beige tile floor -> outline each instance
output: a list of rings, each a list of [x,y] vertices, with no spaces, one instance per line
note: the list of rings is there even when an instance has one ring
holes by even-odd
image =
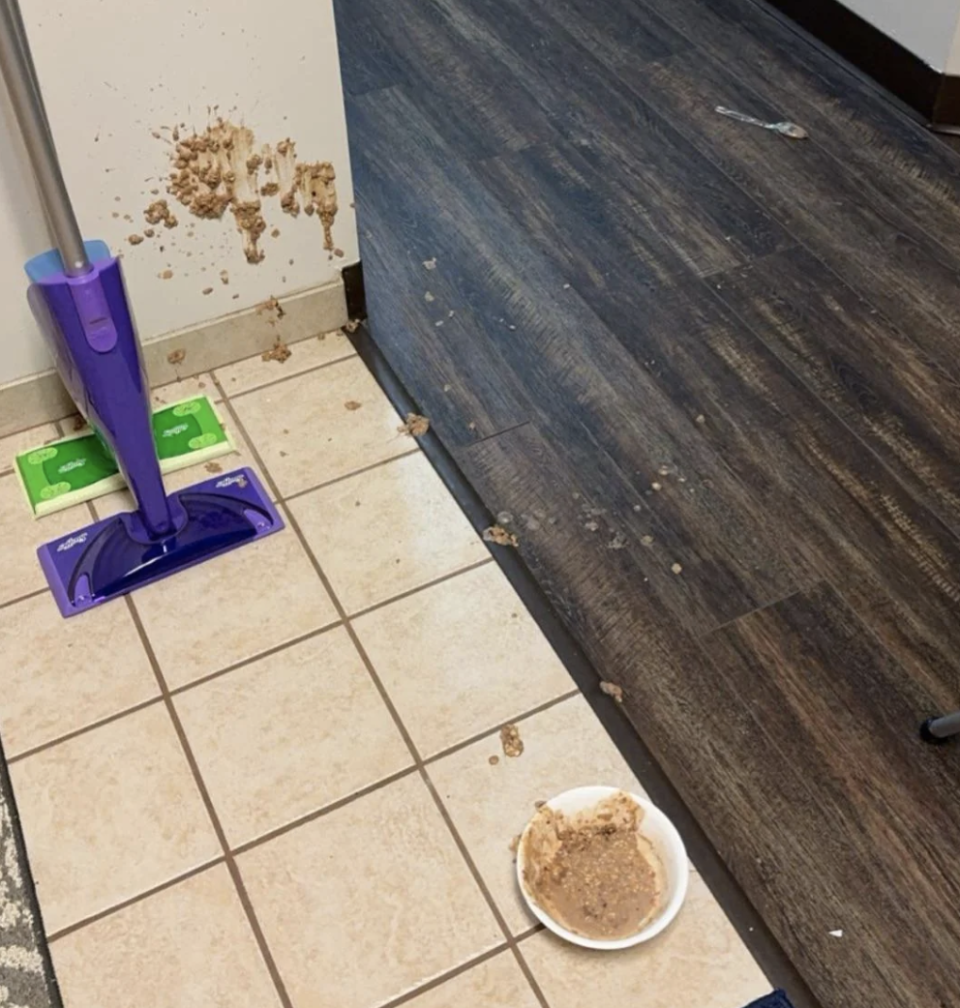
[[[0,441],[0,721],[52,953],[67,1008],[370,1008],[403,1003],[415,1008],[573,1008],[598,1002],[609,1008],[740,1008],[770,987],[698,876],[677,922],[657,940],[628,952],[604,955],[570,948],[536,925],[518,896],[509,845],[539,800],[579,783],[603,782],[641,789],[567,673],[414,441],[396,431],[400,420],[341,334],[296,344],[286,364],[252,359],[154,391],[157,404],[204,390],[218,400],[245,462],[258,470],[289,521],[285,531],[68,622],[58,617],[32,552],[38,543],[91,520],[87,505],[33,523],[9,467],[16,450],[58,436],[50,425]],[[526,744],[519,759],[502,756],[498,728],[516,721]],[[101,515],[127,504],[123,494],[95,502]],[[175,475],[177,487],[205,477],[203,469]]]

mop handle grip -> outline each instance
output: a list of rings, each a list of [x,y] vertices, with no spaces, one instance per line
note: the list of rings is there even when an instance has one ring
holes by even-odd
[[[78,276],[87,273],[91,268],[76,218],[63,177],[53,138],[49,126],[18,0],[0,0],[0,67],[31,163],[46,214],[67,275]]]

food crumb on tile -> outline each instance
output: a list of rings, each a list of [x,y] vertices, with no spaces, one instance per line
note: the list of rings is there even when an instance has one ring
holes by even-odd
[[[499,764],[500,760],[499,755],[493,754],[488,759],[488,763],[492,766]]]
[[[212,474],[218,474],[223,472],[222,467],[216,462],[212,461],[205,464],[206,471]]]
[[[186,354],[186,350],[182,348],[171,351],[167,356],[168,363],[175,366],[180,364],[185,360]]]
[[[662,488],[662,484],[658,482],[653,482],[651,485],[652,490],[659,492]]]
[[[432,270],[436,269],[437,263],[436,256],[430,259],[424,260],[422,264],[424,268],[428,270]]]
[[[360,320],[355,319],[351,319],[342,326],[343,331],[349,334],[356,332],[360,325]]]
[[[174,274],[172,270],[168,268],[164,270],[158,274],[160,279],[167,280],[172,278]]]
[[[212,287],[207,287],[202,290],[202,294],[206,296],[212,293],[213,289]]]
[[[363,404],[361,402],[354,400],[349,400],[344,403],[344,407],[349,411],[355,411],[361,409]]]
[[[682,572],[683,568],[680,563],[674,563],[671,567],[672,572],[678,575]]]
[[[278,337],[272,347],[261,354],[262,361],[275,361],[283,364],[292,354],[290,348]]]
[[[135,246],[143,242],[144,238],[142,235],[134,233],[129,235],[127,239],[128,243]]]
[[[521,738],[519,729],[516,724],[511,723],[503,726],[500,731],[500,738],[504,755],[510,758],[516,758],[523,754],[524,748],[524,744]]]

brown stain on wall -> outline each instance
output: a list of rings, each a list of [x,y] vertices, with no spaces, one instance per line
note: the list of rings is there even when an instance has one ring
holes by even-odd
[[[266,213],[275,199],[280,211],[294,217],[301,213],[319,218],[323,234],[323,246],[332,256],[334,251],[333,228],[338,208],[334,166],[329,161],[301,162],[297,161],[295,141],[287,138],[274,145],[258,144],[252,129],[219,118],[200,132],[182,131],[167,151],[171,162],[166,181],[166,191],[195,217],[202,220],[222,220],[228,209],[241,236],[247,261],[255,265],[266,257],[260,241],[267,230]],[[157,200],[146,211],[149,223],[158,223],[157,205],[166,206],[166,200]],[[275,227],[270,234],[280,235]]]

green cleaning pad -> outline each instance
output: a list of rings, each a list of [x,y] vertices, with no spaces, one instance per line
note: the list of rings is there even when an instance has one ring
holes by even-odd
[[[16,456],[16,470],[34,516],[39,517],[83,501],[87,501],[124,487],[125,483],[113,455],[96,432],[88,432],[25,451]],[[207,461],[234,450],[234,446],[208,397],[200,396],[160,408],[153,413],[152,424],[155,445],[162,472],[169,472]]]

